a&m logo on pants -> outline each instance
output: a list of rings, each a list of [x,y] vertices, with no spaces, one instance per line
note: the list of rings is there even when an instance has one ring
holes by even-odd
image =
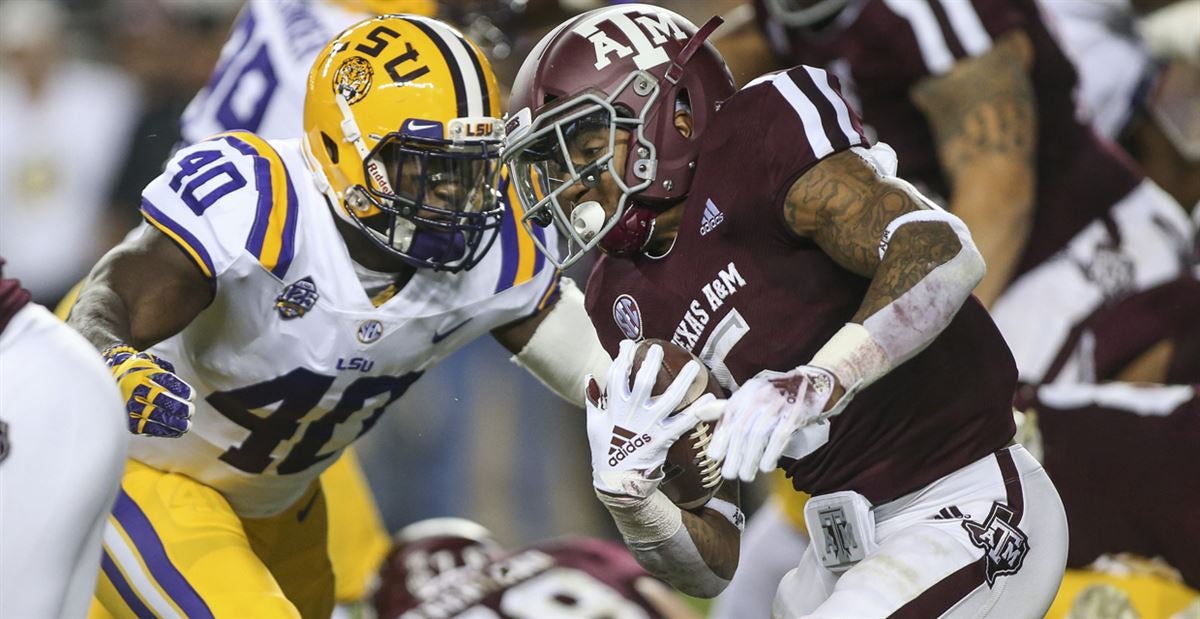
[[[997,576],[1015,574],[1020,569],[1029,550],[1028,536],[1015,525],[1015,514],[1008,506],[994,502],[990,513],[982,524],[969,520],[964,520],[961,525],[968,532],[971,542],[984,551],[985,567],[985,574],[989,587],[993,586]]]

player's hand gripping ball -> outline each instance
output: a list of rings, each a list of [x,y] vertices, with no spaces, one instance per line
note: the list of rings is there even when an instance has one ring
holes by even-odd
[[[707,502],[720,486],[720,463],[709,460],[705,452],[710,435],[710,425],[697,417],[708,408],[721,409],[723,392],[698,360],[682,348],[661,340],[649,340],[636,344],[629,340],[622,342],[619,354],[608,374],[608,392],[602,395],[595,381],[589,381],[587,397],[589,441],[592,453],[594,486],[602,492],[643,498],[660,489],[676,504],[685,509],[697,508]]]
[[[789,372],[762,371],[743,385],[728,400],[708,448],[709,457],[724,460],[722,475],[730,479],[753,480],[758,472],[769,472],[775,468],[783,452],[799,430],[812,424],[828,423],[828,418],[840,412],[849,401],[850,397],[842,397],[832,409],[825,410],[838,385],[836,378],[826,370],[811,366],[801,366]]]
[[[194,389],[174,373],[175,369],[172,364],[151,354],[138,351],[128,346],[113,346],[102,352],[107,364],[117,381],[129,416],[129,430],[135,434],[162,437],[178,437],[186,433],[191,427],[191,418],[194,411]]]

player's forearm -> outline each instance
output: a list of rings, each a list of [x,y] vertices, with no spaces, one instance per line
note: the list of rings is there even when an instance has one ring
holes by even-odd
[[[584,307],[584,297],[570,278],[563,277],[560,284],[560,298],[555,304],[524,322],[533,322],[531,328],[522,323],[515,329],[493,332],[499,341],[515,353],[510,360],[529,371],[541,382],[562,398],[578,406],[583,406],[584,387],[588,376],[594,376],[600,387],[604,387],[606,374],[612,360],[601,344]],[[572,344],[563,346],[564,341]]]
[[[211,301],[215,288],[171,241],[153,229],[149,230],[137,239],[128,241],[111,250],[98,262],[82,288],[68,322],[101,351],[115,344],[125,344],[141,351],[183,330]]]
[[[973,292],[989,308],[1015,276],[1017,268],[1031,232],[1034,213],[1034,181],[1032,168],[1006,158],[996,157],[987,162],[972,166],[961,175],[951,199],[950,210],[962,219],[972,233],[975,244],[988,266],[987,274]]]
[[[831,371],[845,390],[862,389],[923,350],[947,327],[985,273],[985,263],[962,222],[950,214],[938,209],[910,213],[895,220],[889,226],[881,246],[887,248],[860,306],[850,322],[816,354],[810,364]]]
[[[706,509],[698,515],[678,508],[659,491],[645,499],[598,494],[612,516],[630,551],[647,571],[689,595],[705,598],[715,597],[728,585],[737,566],[740,540],[740,532],[727,517],[712,509]]]
[[[120,295],[102,280],[88,280],[82,289],[69,317],[68,324],[78,331],[94,346],[101,351],[114,345],[124,343],[134,345],[128,311]]]

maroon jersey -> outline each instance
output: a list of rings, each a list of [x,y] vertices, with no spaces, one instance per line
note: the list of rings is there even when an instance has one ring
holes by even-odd
[[[1066,511],[1070,533],[1068,566],[1084,567],[1102,554],[1131,553],[1148,557],[1161,556],[1182,573],[1189,586],[1200,588],[1200,495],[1196,484],[1200,477],[1200,462],[1195,449],[1200,443],[1200,405],[1195,386],[1138,386],[1115,383],[1099,386],[1051,386],[1038,389],[1039,401],[1033,403],[1044,451],[1043,464],[1058,489]]]
[[[397,615],[402,619],[439,619],[459,616],[508,618],[513,617],[552,617],[588,619],[605,616],[614,619],[649,619],[662,617],[637,590],[634,583],[640,578],[651,578],[621,544],[596,539],[567,538],[537,544],[511,553],[480,568],[459,570],[455,581],[439,591],[433,598]]]
[[[1034,0],[862,0],[852,3],[834,21],[820,30],[787,29],[770,19],[758,0],[759,16],[774,50],[789,63],[804,63],[828,68],[846,83],[847,97],[882,140],[892,146],[900,157],[899,175],[945,196],[948,192],[929,125],[908,96],[915,83],[928,76],[944,74],[960,59],[985,53],[996,39],[1013,30],[1023,30],[1033,43],[1034,61],[1030,75],[1037,102],[1037,175],[1034,220],[1028,243],[1018,265],[1017,274],[1023,273],[1054,254],[1088,223],[1102,217],[1143,178],[1125,154],[1078,118],[1073,96],[1078,77],[1041,18]]]
[[[18,280],[3,278],[3,267],[6,261],[0,257],[0,334],[4,331],[13,316],[30,301],[31,295],[28,291],[22,288]]]
[[[586,306],[603,344],[614,356],[622,339],[659,338],[670,340],[700,356],[726,388],[734,388],[765,369],[785,371],[809,362],[816,351],[855,314],[870,281],[843,269],[810,240],[794,236],[783,221],[782,198],[795,179],[823,157],[868,142],[836,91],[836,81],[817,68],[798,67],[746,87],[723,105],[704,134],[695,176],[674,247],[665,258],[599,259],[588,283]],[[928,348],[860,393],[831,424],[828,443],[799,459],[783,458],[780,462],[797,489],[816,494],[853,489],[877,504],[913,491],[1004,446],[1014,434],[1010,403],[1017,373],[1012,356],[987,312],[972,297]]]

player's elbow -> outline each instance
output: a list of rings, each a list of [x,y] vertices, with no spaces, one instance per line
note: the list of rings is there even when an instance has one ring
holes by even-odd
[[[968,290],[973,289],[984,279],[987,271],[987,266],[984,258],[981,252],[970,242],[968,237],[965,241],[959,255],[956,259],[961,259],[963,264],[959,267],[962,273],[963,281],[969,285]]]

